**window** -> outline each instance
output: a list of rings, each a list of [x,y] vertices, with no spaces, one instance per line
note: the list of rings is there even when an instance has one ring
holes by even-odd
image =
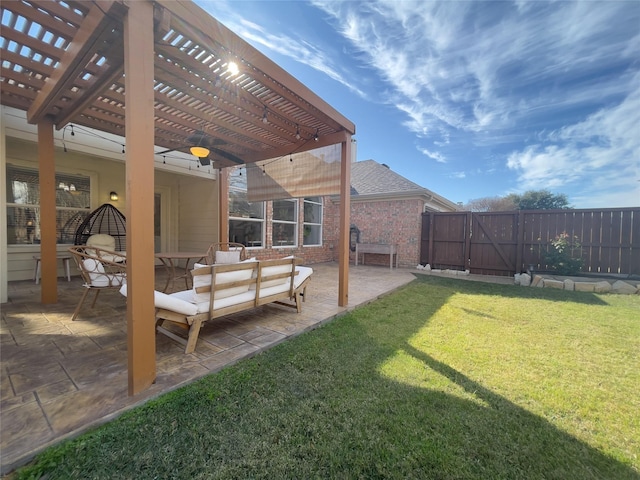
[[[247,191],[246,176],[242,176],[242,170],[239,168],[233,170],[230,175],[229,198],[229,241],[243,244],[248,247],[264,247],[265,202],[249,202],[247,199]]]
[[[322,216],[323,212],[322,197],[306,197],[304,200],[303,236],[303,246],[318,246],[322,244]]]
[[[40,229],[40,209],[39,174],[38,170],[7,164],[7,241],[8,245],[33,244],[40,243],[41,234]],[[90,205],[90,178],[87,176],[56,173],[55,177],[56,189],[56,230],[57,244],[73,244],[76,229],[89,213]]]
[[[286,200],[273,200],[273,220],[272,243],[274,247],[297,246],[297,220],[298,218],[297,211],[298,200],[284,199]]]

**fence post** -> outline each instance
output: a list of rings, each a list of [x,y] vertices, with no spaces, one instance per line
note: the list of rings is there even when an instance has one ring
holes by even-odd
[[[466,228],[465,237],[464,256],[465,270],[467,269],[471,270],[471,258],[470,254],[471,238],[473,234],[472,230],[473,220],[473,213],[469,210],[466,214]]]
[[[521,209],[517,213],[517,235],[516,258],[516,271],[513,273],[517,275],[522,268],[524,253],[524,213]]]

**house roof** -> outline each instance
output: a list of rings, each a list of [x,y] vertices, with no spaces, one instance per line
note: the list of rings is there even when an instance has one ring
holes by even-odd
[[[433,204],[432,210],[457,210],[456,204],[426,188],[422,187],[390,169],[387,165],[378,163],[372,159],[351,163],[351,194],[353,200],[377,197],[392,197],[423,196],[427,202]]]
[[[387,166],[379,163],[373,160],[366,160],[352,163],[351,174],[351,178],[352,194],[359,195],[387,194],[394,193],[421,193],[427,190],[393,171]]]
[[[211,159],[220,167],[269,159],[341,142],[356,132],[354,125],[299,81],[224,26],[193,2],[186,0],[156,0],[152,2],[154,12],[154,97],[156,151],[188,148],[203,131],[214,154]],[[0,2],[1,33],[0,38],[0,104],[26,111],[29,123],[36,124],[47,116],[58,130],[72,123],[125,137],[124,23],[130,3],[124,0],[83,1],[71,0],[16,0]],[[228,68],[233,62],[239,69],[235,74]]]

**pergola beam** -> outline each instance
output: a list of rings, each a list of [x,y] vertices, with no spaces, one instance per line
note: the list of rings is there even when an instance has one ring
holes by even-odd
[[[82,23],[76,35],[51,76],[45,83],[44,87],[27,112],[27,122],[36,124],[58,99],[61,92],[69,89],[75,82],[80,73],[88,63],[93,53],[94,45],[110,26],[113,20],[107,15],[114,4],[113,0],[104,1],[93,5],[89,13]]]

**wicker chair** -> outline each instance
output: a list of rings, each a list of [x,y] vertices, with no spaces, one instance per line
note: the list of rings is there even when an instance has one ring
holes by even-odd
[[[97,234],[106,234],[112,236],[115,240],[115,245],[114,250],[121,252],[126,251],[126,218],[119,210],[112,205],[107,203],[99,207],[88,215],[76,230],[74,241],[74,245],[85,245],[90,236]]]
[[[95,296],[90,308],[95,306],[96,301],[101,290],[108,289],[119,289],[126,281],[126,258],[116,252],[93,246],[76,246],[68,249],[76,264],[84,282],[83,286],[85,290],[72,316],[72,322],[76,319],[87,296],[90,290],[95,290]]]
[[[210,245],[205,258],[206,263],[210,265],[216,264],[233,263],[246,260],[247,256],[245,247],[243,244],[230,242],[218,242]],[[239,252],[236,260],[235,252]]]

